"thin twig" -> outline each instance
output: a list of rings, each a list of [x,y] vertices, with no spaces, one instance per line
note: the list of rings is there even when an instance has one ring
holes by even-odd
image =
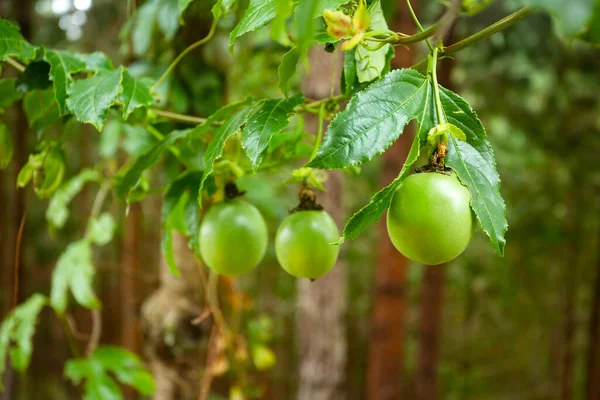
[[[478,32],[452,45],[447,47],[440,51],[438,56],[441,58],[450,56],[465,48],[470,46],[475,43],[487,38],[498,32],[503,30],[513,25],[530,14],[531,12],[531,7],[526,6]],[[422,69],[427,63],[427,59],[423,59],[409,68],[416,69]]]
[[[17,305],[18,301],[19,272],[20,262],[20,258],[22,239],[26,218],[27,213],[33,197],[33,189],[29,194],[20,223],[19,228],[17,235],[15,247],[15,253],[13,271],[13,293],[12,306],[13,312]]]
[[[20,63],[16,60],[11,57],[6,57],[6,60],[5,58],[6,63],[10,65],[17,70],[22,73],[24,72],[26,67],[22,64]]]
[[[182,122],[193,124],[200,124],[206,122],[206,118],[197,117],[193,116],[180,114],[172,112],[162,110],[154,108],[149,110],[153,112],[157,115],[166,118]]]
[[[193,50],[209,41],[213,36],[216,30],[218,20],[214,19],[211,25],[209,32],[206,37],[192,44],[182,51],[169,66],[161,76],[157,82],[153,85],[151,90],[155,90],[164,80],[187,54]]]
[[[86,355],[89,357],[93,354],[97,347],[99,343],[101,335],[102,329],[102,320],[101,311],[97,308],[91,310],[92,320],[92,329],[90,335],[90,339],[88,343],[86,351]]]
[[[216,342],[218,338],[219,328],[214,324],[211,328],[211,332],[207,352],[207,358],[204,375],[202,381],[199,400],[205,400],[207,399],[214,376],[212,372],[212,365],[217,354],[217,349]]]

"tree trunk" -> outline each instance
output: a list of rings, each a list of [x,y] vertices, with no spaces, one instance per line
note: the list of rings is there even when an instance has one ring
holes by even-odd
[[[596,260],[597,264],[597,274],[593,290],[593,300],[591,306],[589,328],[589,344],[587,372],[587,400],[595,400],[600,399],[600,257]]]
[[[425,271],[421,296],[420,305],[419,338],[418,362],[416,374],[416,399],[421,400],[435,400],[439,398],[439,390],[438,385],[437,372],[439,361],[439,349],[440,345],[442,313],[443,297],[443,287],[445,271],[445,265],[428,266]]]
[[[141,248],[143,238],[142,215],[141,203],[132,203],[130,207],[129,215],[126,218],[124,236],[121,255],[120,281],[120,344],[127,349],[135,353],[140,353],[141,347],[140,313],[141,295],[141,262],[143,259]],[[127,398],[135,398],[135,391],[128,388],[125,393]]]
[[[202,313],[203,286],[199,270],[200,266],[188,246],[188,240],[180,234],[173,232],[173,248],[177,265],[181,273],[179,277],[174,276],[163,257],[160,266],[160,287],[142,304],[142,327],[145,340],[145,345],[157,386],[153,399],[160,400],[197,400],[199,393],[199,386],[201,379],[201,371],[205,361],[202,345],[209,335],[208,319],[200,325],[195,325],[191,322]]]
[[[8,178],[8,188],[13,191],[12,202],[12,207],[7,209],[5,233],[6,237],[5,249],[7,253],[2,259],[5,263],[2,274],[3,286],[3,318],[13,307],[13,292],[23,287],[22,281],[16,288],[13,283],[14,265],[16,255],[15,248],[18,231],[25,207],[25,190],[16,188],[16,182],[19,171],[27,161],[27,150],[28,122],[20,101],[14,108],[14,117],[12,129],[10,129],[13,146],[12,173],[10,177],[7,173],[2,175]],[[13,1],[3,2],[1,15],[13,17],[15,21],[20,27],[22,35],[28,40],[31,35],[31,26],[33,17],[31,4],[29,0]],[[2,378],[4,389],[1,399],[12,399],[18,391],[14,371],[7,360],[0,360],[0,362],[6,362],[6,368]],[[24,236],[20,247],[24,246],[26,234]],[[19,278],[25,269],[19,268]],[[22,295],[18,295],[17,302]]]
[[[346,395],[344,388],[347,356],[347,346],[345,322],[344,318],[347,311],[345,266],[341,257],[329,273],[313,282],[307,279],[299,279],[298,284],[298,297],[299,307],[298,318],[300,354],[299,361],[300,377],[298,395],[298,400],[335,400],[344,399]],[[333,54],[327,53],[321,48],[310,51],[311,72],[305,79],[304,91],[307,97],[318,99],[329,96],[331,82],[339,83],[339,73],[342,63],[339,53]],[[341,227],[345,216],[343,209],[343,180],[340,172],[332,172],[327,183],[327,192],[318,194],[321,203]],[[317,119],[310,115],[307,119],[306,129],[317,132]]]
[[[406,309],[406,280],[408,260],[398,252],[389,239],[384,219],[379,222],[378,262],[375,277],[373,308],[371,318],[371,344],[368,355],[367,398],[375,400],[386,400],[399,399],[401,395],[401,378],[403,358],[404,324]],[[387,185],[398,175],[408,154],[414,134],[414,126],[410,124],[390,149],[384,153],[381,177],[381,187]],[[409,32],[415,28],[404,0],[399,0],[392,27],[395,31]],[[396,56],[392,61],[393,69],[408,67],[413,63],[413,52],[398,47]],[[418,1],[412,1],[413,7],[418,8]]]

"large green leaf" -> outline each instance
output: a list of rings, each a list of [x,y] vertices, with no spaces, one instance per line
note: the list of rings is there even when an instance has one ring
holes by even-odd
[[[78,303],[88,308],[96,308],[100,307],[100,303],[93,291],[93,277],[95,272],[92,263],[92,249],[89,241],[84,238],[69,245],[59,258],[56,267],[53,272],[50,302],[52,306],[58,314],[62,316],[66,310],[68,302],[68,293],[71,292]]]
[[[405,125],[411,120],[417,118],[423,113],[427,102],[429,81],[422,74],[410,69],[404,69],[391,72],[382,79],[356,95],[349,103],[345,110],[339,113],[330,124],[325,137],[314,159],[306,165],[310,167],[326,169],[341,169],[370,160],[390,147],[402,132]]]
[[[471,193],[471,205],[478,218],[482,228],[488,235],[495,250],[502,256],[504,249],[505,243],[504,235],[508,227],[506,216],[506,207],[499,190],[500,180],[496,167],[493,151],[487,139],[484,128],[476,114],[465,100],[448,89],[441,88],[441,100],[443,111],[448,122],[460,128],[466,135],[466,141],[461,141],[449,134],[448,151],[445,161],[446,165],[456,171],[461,182],[466,185]],[[435,126],[432,122],[431,127]]]
[[[0,108],[7,107],[11,105],[18,100],[23,96],[23,92],[17,90],[15,83],[16,83],[16,78],[7,78],[5,79],[0,79]]]
[[[151,373],[145,369],[139,357],[123,348],[112,346],[99,346],[89,358],[69,359],[65,365],[64,375],[77,385],[85,380],[84,391],[84,400],[123,399],[121,390],[109,373],[113,374],[119,382],[133,387],[143,395],[151,395],[155,390],[155,383]]]
[[[117,185],[116,189],[118,197],[125,197],[136,184],[137,184],[145,170],[153,166],[159,159],[163,152],[177,140],[186,136],[189,134],[190,130],[177,130],[174,131],[144,154],[137,158],[133,165],[125,174]]]
[[[64,225],[69,215],[68,205],[72,200],[81,190],[86,182],[97,182],[101,179],[101,175],[97,171],[89,169],[83,169],[79,174],[72,178],[65,184],[56,191],[50,200],[45,216],[49,223],[56,228],[62,228]]]
[[[114,105],[121,90],[121,83],[124,69],[120,68],[115,70],[104,70],[100,71],[90,78],[79,80],[72,83],[68,89],[68,98],[66,104],[77,120],[84,123],[90,123],[101,131],[108,114],[109,108]]]
[[[14,57],[24,62],[27,62],[35,57],[37,48],[28,43],[19,32],[19,28],[8,21],[8,20],[0,18],[0,61],[4,61],[9,57]]]
[[[67,90],[72,81],[71,74],[84,70],[86,68],[86,64],[79,57],[72,53],[56,50],[46,50],[44,56],[44,60],[50,64],[50,70],[49,75],[50,79],[54,84],[54,90],[56,101],[60,115],[63,115],[67,113],[66,104]]]
[[[263,27],[276,17],[277,0],[251,0],[247,10],[241,20],[231,32],[230,35],[230,46],[229,44],[230,51],[233,51],[233,47],[237,38],[249,32],[254,31]]]
[[[205,135],[213,130],[216,123],[222,122],[237,110],[248,105],[253,101],[250,97],[244,100],[231,103],[222,107],[209,116],[205,121],[191,130],[188,136],[191,142],[195,146],[200,146],[199,142],[202,140]]]
[[[34,126],[38,121],[42,125],[47,125],[51,124],[60,118],[54,92],[51,88],[49,90],[28,92],[25,96],[23,101],[23,105],[28,121],[30,127]]]
[[[153,84],[152,80],[148,78],[142,78],[140,79],[134,78],[126,69],[123,74],[123,78],[121,84],[122,90],[118,98],[123,105],[123,118],[127,119],[130,114],[136,109],[140,107],[149,107],[155,102],[150,92]]]
[[[387,44],[377,50],[372,51],[368,49],[361,44],[356,47],[355,55],[356,63],[356,72],[360,83],[369,82],[374,80],[386,73],[389,68],[389,53],[392,45]],[[372,9],[370,14],[371,18],[371,29],[386,31],[388,28],[379,0]],[[371,46],[377,46],[380,42],[368,41],[367,39],[367,44]]]
[[[203,156],[204,174],[202,178],[199,190],[203,189],[206,179],[213,171],[213,164],[222,154],[225,143],[228,138],[239,130],[254,107],[256,103],[253,106],[245,108],[236,112],[216,130],[215,135],[209,144]]]
[[[289,82],[291,78],[292,78],[296,71],[298,62],[300,58],[300,53],[296,47],[290,49],[287,53],[283,55],[280,66],[278,68],[279,86],[286,97],[289,93]]]
[[[294,108],[304,102],[304,96],[301,94],[288,98],[280,99],[262,99],[249,117],[243,132],[242,144],[246,153],[250,159],[254,170],[259,166],[273,136],[278,134],[289,124],[289,116],[294,113]]]
[[[32,339],[35,332],[38,316],[43,307],[47,304],[47,298],[40,294],[34,294],[26,301],[14,309],[2,323],[0,327],[0,374],[3,374],[6,364],[5,360],[8,352],[10,352],[11,364],[14,369],[21,372],[25,371],[29,365],[33,348]],[[0,381],[0,390],[3,384]],[[14,346],[10,347],[13,342]]]

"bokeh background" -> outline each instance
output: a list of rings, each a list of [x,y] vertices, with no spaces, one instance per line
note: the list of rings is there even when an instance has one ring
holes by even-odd
[[[466,252],[448,265],[427,267],[409,262],[391,249],[383,221],[355,241],[344,243],[341,262],[322,282],[300,282],[278,267],[272,247],[258,270],[244,277],[219,282],[219,295],[230,320],[248,335],[267,332],[276,361],[275,367],[251,375],[259,399],[418,399],[539,400],[600,399],[600,111],[600,51],[577,40],[566,40],[549,15],[536,13],[511,28],[466,49],[441,64],[444,83],[469,101],[483,122],[496,155],[509,224],[505,257],[496,256],[484,232],[478,231]],[[160,251],[160,195],[153,195],[131,205],[127,218],[123,202],[112,201],[109,208],[120,224],[115,241],[95,253],[96,289],[103,301],[102,343],[124,346],[145,356],[159,386],[201,382],[210,328],[188,322],[202,310],[203,290],[197,278],[183,282],[167,275]],[[19,24],[25,37],[33,43],[81,52],[104,51],[117,64],[129,65],[131,73],[157,78],[180,51],[209,32],[211,0],[194,0],[182,27],[173,12],[177,0],[2,0],[0,15]],[[62,250],[82,234],[96,189],[87,186],[73,202],[67,227],[59,231],[49,230],[44,215],[48,203],[15,189],[15,177],[36,142],[36,128],[29,128],[24,114],[17,106],[3,117],[11,128],[16,153],[10,168],[0,173],[1,296],[3,315],[9,313],[13,288],[12,266],[16,234],[25,206],[29,204],[23,239],[19,291],[21,301],[34,292],[48,293],[52,271]],[[274,44],[264,29],[241,39],[233,58],[227,51],[228,34],[236,20],[223,20],[213,40],[184,59],[173,75],[159,88],[163,105],[178,113],[207,116],[226,103],[249,96],[280,97],[276,71],[285,49]],[[3,399],[80,399],[81,393],[63,377],[63,364],[70,354],[64,327],[49,309],[43,312],[36,334],[32,365],[26,374],[5,373]],[[68,177],[101,161],[114,170],[148,150],[156,140],[146,129],[111,118],[101,135],[89,126],[70,124]],[[411,128],[387,154],[362,166],[360,173],[332,173],[322,198],[342,227],[348,217],[397,174],[410,142]],[[295,187],[283,184],[295,164],[280,170],[242,178],[240,185],[268,220],[271,235],[296,202]],[[317,48],[311,54],[312,68],[293,82],[311,97],[327,96],[341,61]],[[450,41],[465,37],[517,9],[517,1],[495,0],[480,14],[460,17],[453,28]],[[156,325],[171,317],[187,320],[187,332],[178,334],[166,357],[156,347]],[[402,0],[382,0],[390,26],[399,31],[415,31]],[[161,187],[178,173],[177,161],[168,155],[146,177],[153,187]],[[240,377],[225,367],[213,383],[210,398],[226,398]],[[75,340],[84,343],[91,324],[89,311],[73,308],[69,317],[78,330]],[[432,23],[442,13],[442,4],[433,0],[413,0],[423,22]],[[427,53],[416,45],[410,49],[398,48],[394,68],[412,65]],[[197,265],[186,254],[177,256],[180,263],[191,263],[192,276]],[[174,391],[157,399],[189,398]],[[16,75],[6,66],[1,76]],[[173,124],[163,124],[160,130],[174,129]],[[139,398],[126,390],[126,398]]]

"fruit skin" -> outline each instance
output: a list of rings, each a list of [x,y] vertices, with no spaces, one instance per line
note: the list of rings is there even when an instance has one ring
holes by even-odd
[[[408,177],[400,184],[393,197],[387,216],[387,225],[389,237],[397,250],[409,259],[428,265],[435,265],[448,262],[460,255],[466,248],[471,240],[475,221],[470,208],[470,194],[467,188],[462,185],[454,174],[448,175],[435,172],[413,174]]]
[[[234,276],[246,273],[255,268],[264,257],[268,244],[268,233],[267,226],[260,212],[255,206],[240,198],[221,202],[213,205],[205,215],[200,227],[199,240],[200,254],[206,265],[221,275]]]
[[[294,276],[315,279],[324,275],[332,268],[336,261],[339,253],[339,246],[331,244],[339,239],[339,231],[332,217],[326,211],[297,211],[284,219],[278,229],[275,240],[275,248],[277,259],[284,270]]]

